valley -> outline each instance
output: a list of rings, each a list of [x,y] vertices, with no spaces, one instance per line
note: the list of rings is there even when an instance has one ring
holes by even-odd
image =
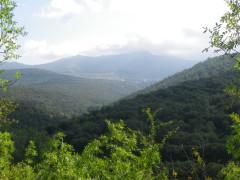
[[[2,64],[2,68],[7,72],[1,76],[7,79],[13,79],[15,72],[20,71],[23,76],[6,95],[12,96],[18,101],[25,101],[34,104],[40,108],[45,110],[50,113],[59,113],[67,116],[78,115],[86,112],[90,109],[98,109],[103,106],[113,103],[142,89],[152,84],[157,81],[180,71],[187,67],[190,67],[195,63],[191,61],[182,62],[183,60],[166,57],[157,56],[144,52],[118,55],[91,57],[78,56],[59,60],[52,63],[40,65],[26,65],[14,62]]]

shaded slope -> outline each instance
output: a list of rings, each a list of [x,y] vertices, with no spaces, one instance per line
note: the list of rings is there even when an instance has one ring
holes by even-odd
[[[34,69],[22,69],[23,76],[10,90],[7,95],[13,96],[16,99],[20,101],[24,101],[37,106],[44,109],[48,112],[54,113],[71,114],[77,114],[81,112],[85,112],[89,107],[99,107],[113,102],[142,88],[139,85],[121,81],[107,80],[99,80],[79,78],[55,73],[44,70]],[[6,78],[14,76],[15,70],[11,70],[6,72],[5,76]]]
[[[223,55],[225,56],[220,56],[212,58],[210,58],[203,62],[201,62],[195,65],[191,68],[185,70],[181,72],[177,73],[172,76],[168,77],[161,81],[152,85],[152,86],[146,88],[134,94],[133,96],[138,94],[142,94],[153,91],[163,88],[167,88],[167,87],[179,84],[184,81],[197,80],[202,78],[206,78],[219,75],[219,74],[230,71],[233,69],[235,63],[233,59],[231,57],[227,56]]]

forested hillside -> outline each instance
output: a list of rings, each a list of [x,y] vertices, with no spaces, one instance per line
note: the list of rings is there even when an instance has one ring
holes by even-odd
[[[135,83],[115,80],[101,80],[89,79],[74,77],[66,75],[59,74],[44,70],[34,69],[21,69],[21,72],[23,75],[20,80],[15,83],[14,86],[10,87],[8,92],[1,92],[1,96],[9,96],[16,100],[20,102],[24,102],[35,106],[49,114],[60,114],[68,116],[73,115],[77,115],[81,113],[85,112],[89,109],[99,108],[103,105],[106,105],[118,100],[144,87],[144,85]],[[16,70],[8,70],[0,77],[8,79],[13,79]]]
[[[225,137],[229,134],[231,121],[228,115],[232,112],[237,112],[240,106],[239,102],[225,94],[224,90],[228,85],[235,82],[236,72],[219,73],[221,74],[209,78],[205,78],[193,81],[189,81],[164,89],[141,95],[129,100],[123,100],[114,104],[113,106],[107,106],[98,111],[94,111],[78,118],[73,119],[69,122],[60,124],[58,128],[66,133],[67,137],[67,141],[74,145],[77,149],[81,149],[90,141],[105,132],[105,120],[118,121],[122,118],[128,127],[147,133],[149,128],[149,123],[143,110],[148,107],[152,108],[155,111],[160,110],[157,114],[158,128],[158,132],[157,137],[160,142],[165,133],[177,127],[180,127],[177,132],[167,143],[162,152],[163,160],[171,168],[177,169],[179,176],[183,178],[191,175],[191,171],[195,168],[193,158],[191,154],[193,147],[196,147],[206,161],[208,174],[212,177],[217,178],[217,174],[221,168],[230,159],[225,147]],[[160,125],[160,123],[168,123],[164,125]]]
[[[233,58],[232,58],[228,55],[221,55],[223,56],[212,57],[214,58],[209,58],[206,60],[195,65],[191,68],[183,70],[183,71],[170,76],[159,82],[154,84],[151,86],[139,91],[140,92],[135,93],[135,95],[139,94],[143,94],[149,92],[157,90],[162,88],[166,88],[170,86],[176,85],[182,82],[192,80],[197,80],[202,78],[206,78],[214,76],[216,76],[223,73],[223,72],[227,72],[233,70],[235,62]]]

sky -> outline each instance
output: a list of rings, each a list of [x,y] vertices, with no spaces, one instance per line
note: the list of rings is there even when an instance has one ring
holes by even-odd
[[[203,54],[201,51],[209,45],[208,35],[202,33],[205,26],[213,26],[219,19],[227,9],[224,0],[33,0],[17,0],[18,6],[15,11],[15,17],[19,24],[24,26],[28,35],[20,39],[21,48],[20,53],[22,57],[19,62],[27,64],[41,64],[50,62],[65,57],[80,55],[97,56],[102,55],[126,53],[138,51],[147,51],[159,55],[167,55],[179,57],[190,60],[201,60],[214,54]]]

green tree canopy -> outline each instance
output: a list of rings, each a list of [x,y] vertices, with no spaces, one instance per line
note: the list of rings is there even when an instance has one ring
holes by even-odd
[[[221,17],[220,21],[216,23],[216,25],[212,28],[205,28],[205,32],[210,32],[210,47],[204,49],[208,52],[209,48],[214,48],[216,52],[223,52],[232,56],[236,61],[235,67],[240,71],[240,53],[239,49],[240,41],[240,0],[226,0],[227,5],[229,10]],[[240,178],[240,118],[238,114],[234,113],[231,116],[233,123],[233,127],[232,125],[233,130],[232,135],[228,138],[227,149],[230,154],[234,157],[235,161],[228,164],[227,167],[222,170],[223,176],[224,174],[225,179],[234,180]],[[239,97],[240,94],[239,87],[228,87],[228,91],[232,95]]]

